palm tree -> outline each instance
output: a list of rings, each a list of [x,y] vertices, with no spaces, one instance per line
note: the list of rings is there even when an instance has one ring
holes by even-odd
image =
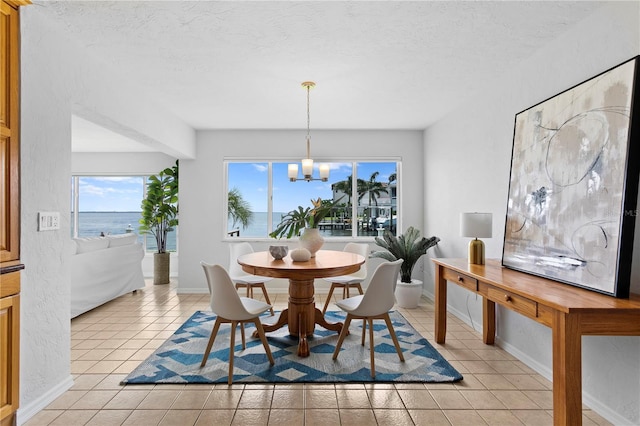
[[[334,190],[339,191],[343,193],[347,196],[347,205],[351,205],[352,191],[352,175],[349,175],[346,180],[342,181],[336,182],[333,187]]]
[[[234,187],[228,193],[228,217],[232,219],[234,229],[239,221],[245,230],[248,225],[249,225],[253,218],[253,213],[250,205],[243,197],[239,190]]]
[[[358,200],[361,201],[364,196],[368,194],[369,202],[369,206],[371,206],[372,202],[377,206],[377,200],[382,193],[388,193],[388,191],[381,182],[376,181],[377,176],[379,175],[379,171],[375,171],[370,177],[368,181],[363,181],[362,189],[358,188],[359,196]]]
[[[375,171],[370,177],[368,181],[362,180],[362,183],[359,182],[358,189],[359,196],[358,201],[361,201],[364,196],[368,194],[368,202],[369,210],[371,210],[372,201],[375,206],[377,206],[377,199],[380,197],[381,193],[388,193],[387,189],[383,185],[381,182],[376,181],[377,176],[379,175],[379,171]],[[371,225],[374,229],[376,226],[376,224],[372,222]]]

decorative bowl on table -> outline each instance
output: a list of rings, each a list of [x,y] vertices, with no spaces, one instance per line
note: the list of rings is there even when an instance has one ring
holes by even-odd
[[[288,252],[288,246],[276,245],[271,245],[273,246],[269,246],[269,252],[274,259],[279,260],[280,260],[286,256]]]
[[[309,261],[311,257],[311,253],[305,248],[297,248],[291,251],[291,259],[295,262],[302,262]]]

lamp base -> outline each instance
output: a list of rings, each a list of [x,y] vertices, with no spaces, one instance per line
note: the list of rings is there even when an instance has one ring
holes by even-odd
[[[485,250],[483,241],[476,239],[470,241],[469,246],[468,260],[469,264],[485,265]]]

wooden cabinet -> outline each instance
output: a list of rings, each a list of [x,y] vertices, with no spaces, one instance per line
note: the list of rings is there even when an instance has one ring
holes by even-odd
[[[19,136],[20,122],[20,84],[19,6],[30,3],[26,0],[0,0],[0,180],[0,426],[7,426],[15,424],[15,416],[19,403],[19,373],[20,289],[20,270],[24,268],[20,261],[20,177],[19,160],[20,140]]]
[[[20,316],[19,276],[20,272],[17,271],[0,275],[2,283],[2,291],[14,294],[0,297],[0,426],[13,425],[19,402],[19,338]]]

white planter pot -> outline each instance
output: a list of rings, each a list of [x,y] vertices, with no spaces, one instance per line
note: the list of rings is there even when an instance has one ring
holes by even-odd
[[[397,306],[404,308],[417,308],[420,298],[422,294],[422,284],[423,284],[421,280],[412,279],[412,283],[405,283],[398,281],[396,285],[395,295]]]

